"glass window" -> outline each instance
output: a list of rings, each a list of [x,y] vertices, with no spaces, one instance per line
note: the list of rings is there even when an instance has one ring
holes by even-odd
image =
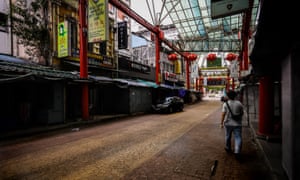
[[[1,13],[0,11],[0,31],[6,31],[4,32],[8,31],[8,27],[7,29],[8,25],[8,18],[7,14]]]

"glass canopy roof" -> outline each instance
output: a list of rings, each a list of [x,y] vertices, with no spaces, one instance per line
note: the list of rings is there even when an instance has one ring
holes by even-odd
[[[163,6],[179,33],[178,41],[184,49],[185,51],[198,52],[211,52],[215,51],[232,52],[240,52],[242,49],[242,45],[241,36],[243,25],[243,20],[246,13],[241,13],[215,19],[211,19],[211,0],[162,0]],[[251,33],[255,30],[259,4],[259,0],[253,0],[253,4],[251,8],[251,17],[249,29]],[[249,0],[250,3],[252,0]]]

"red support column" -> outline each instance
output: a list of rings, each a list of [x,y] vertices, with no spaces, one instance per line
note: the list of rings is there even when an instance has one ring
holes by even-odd
[[[272,134],[273,125],[272,121],[274,110],[274,99],[273,94],[274,96],[274,87],[272,79],[270,76],[265,76],[260,79],[259,92],[259,121],[258,130],[257,134],[260,135],[266,136]]]
[[[235,88],[235,81],[233,77],[231,78],[232,80],[232,90],[236,89]]]
[[[86,23],[87,15],[86,11],[87,5],[87,1],[85,0],[79,0],[79,22],[80,44],[80,78],[85,79],[89,78],[88,77],[87,54],[87,21]],[[89,96],[88,91],[89,93],[88,84],[84,83],[82,87],[82,119],[84,120],[88,120],[89,118],[89,104],[88,100]]]
[[[249,43],[244,43],[243,54],[243,59],[242,64],[243,62],[243,70],[248,70],[249,66],[248,50],[248,44]],[[246,41],[247,42],[248,42],[249,38],[247,37],[249,36],[245,37]]]
[[[226,79],[227,80],[225,90],[226,88],[226,92],[229,91],[230,87],[229,89],[230,85],[230,77],[228,75]]]
[[[155,38],[156,54],[156,62],[155,60],[156,64],[156,84],[158,84],[158,86],[161,82],[161,78],[160,67],[160,41],[158,36],[156,33]]]
[[[191,62],[187,59],[185,59],[186,63],[186,74],[187,88],[189,91],[190,87],[190,72],[189,67],[190,63],[188,62]]]
[[[195,87],[196,91],[199,91],[199,80],[200,79],[196,78],[196,89]]]
[[[240,57],[239,55],[237,59],[239,63],[239,70],[242,71],[244,70],[243,64],[244,64],[243,58],[241,56],[245,57],[244,56],[244,53],[240,53]]]

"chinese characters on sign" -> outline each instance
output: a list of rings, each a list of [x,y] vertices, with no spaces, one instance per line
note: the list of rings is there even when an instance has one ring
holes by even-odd
[[[119,22],[118,25],[118,48],[121,49],[126,49],[128,45],[128,41],[127,26],[127,22],[125,21],[123,22]]]
[[[58,37],[57,35],[58,39],[58,58],[64,57],[68,56],[68,34],[67,23],[63,22],[62,22],[58,24]]]
[[[108,33],[107,31],[108,27],[107,14],[107,0],[89,0],[88,13],[88,41],[89,43],[93,43],[107,40]]]

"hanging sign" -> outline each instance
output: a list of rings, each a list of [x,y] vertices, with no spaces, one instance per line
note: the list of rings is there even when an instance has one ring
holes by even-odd
[[[127,26],[127,22],[125,21],[121,22],[119,22],[118,25],[118,48],[121,49],[126,49],[128,46],[128,39]]]
[[[215,60],[211,61],[207,61],[207,67],[218,67],[216,68],[221,67],[222,67],[221,62],[222,62],[221,59],[222,58],[216,57]]]
[[[177,74],[181,74],[182,73],[181,62],[180,60],[176,60],[175,62],[174,60],[174,72]]]
[[[249,7],[249,0],[211,0],[211,15],[212,19],[214,19],[231,15],[240,13],[248,9]]]
[[[107,40],[108,34],[108,19],[107,0],[89,0],[88,11],[88,41],[89,43],[93,43]]]
[[[239,76],[239,66],[238,61],[231,61],[230,68],[230,77],[234,78],[238,78]]]
[[[67,22],[62,22],[58,24],[58,37],[57,35],[58,41],[57,40],[58,45],[58,58],[67,57],[68,55],[68,29]]]

